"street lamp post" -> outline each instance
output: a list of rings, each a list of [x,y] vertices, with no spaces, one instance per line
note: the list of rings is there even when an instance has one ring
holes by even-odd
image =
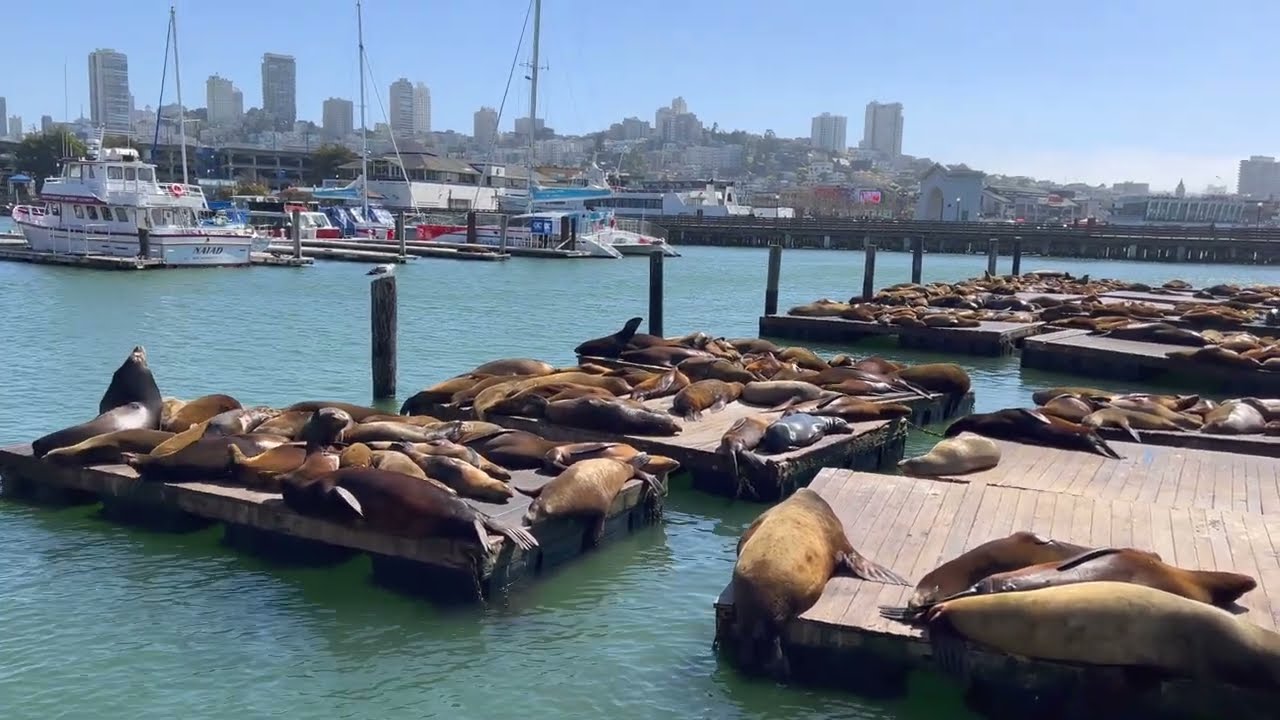
[[[1256,226],[1260,229],[1263,207],[1264,203],[1259,201],[1256,205],[1257,211],[1257,215]]]
[[[955,202],[956,204],[956,221],[959,222],[961,217],[961,198],[957,197]]]

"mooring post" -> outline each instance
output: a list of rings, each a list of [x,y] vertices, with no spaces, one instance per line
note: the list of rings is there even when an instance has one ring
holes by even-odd
[[[398,243],[399,254],[401,258],[405,258],[407,254],[406,235],[406,220],[404,211],[396,214],[395,225],[395,233]]]
[[[507,251],[509,216],[504,214],[500,216],[499,222],[500,232],[499,243],[500,253],[505,254]]]
[[[1019,276],[1022,256],[1022,238],[1018,236],[1013,239],[1012,258],[1012,263],[1011,274],[1014,276]]]
[[[664,256],[662,252],[650,252],[649,279],[649,317],[648,322],[649,334],[663,338],[663,272]]]
[[[473,244],[477,243],[476,213],[475,211],[468,211],[466,221],[466,244]]]
[[[922,283],[922,268],[924,244],[924,236],[912,237],[912,245],[911,249],[912,253],[911,282],[917,284]]]
[[[139,252],[138,256],[145,259],[150,257],[150,234],[149,229],[143,227],[138,229]]]
[[[294,258],[299,260],[302,256],[301,233],[301,211],[295,208],[291,213],[290,237],[292,241]]]
[[[776,243],[769,246],[769,252],[765,298],[765,306],[764,315],[769,316],[776,315],[778,310],[779,287],[780,277],[780,268],[782,256],[782,246]]]
[[[987,253],[987,273],[992,276],[996,276],[999,242],[998,238],[991,238],[988,240]]]
[[[396,392],[397,342],[397,290],[395,275],[388,275],[375,279],[371,284],[371,351],[373,395],[375,399],[393,398]]]
[[[874,283],[876,248],[876,242],[868,235],[864,237],[865,260],[864,265],[864,273],[862,293],[862,298],[867,301],[875,295]]]

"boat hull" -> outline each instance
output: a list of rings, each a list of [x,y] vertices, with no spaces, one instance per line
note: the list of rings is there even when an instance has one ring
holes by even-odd
[[[150,236],[148,258],[159,260],[171,266],[226,266],[249,265],[254,238],[246,234],[222,234],[207,232],[156,232]],[[124,234],[70,232],[29,222],[17,220],[30,249],[41,252],[119,257],[141,257],[138,237]]]

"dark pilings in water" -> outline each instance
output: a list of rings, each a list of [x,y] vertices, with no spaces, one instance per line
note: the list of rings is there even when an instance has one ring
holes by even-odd
[[[648,318],[649,334],[663,337],[663,272],[664,254],[660,251],[650,253],[649,278],[649,313]]]
[[[1012,263],[1011,274],[1015,276],[1020,275],[1022,252],[1022,241],[1021,237],[1015,237],[1013,241],[1012,252]]]
[[[406,222],[404,212],[396,213],[395,224],[395,234],[398,244],[398,250],[399,254],[402,258],[407,256],[406,237]]]
[[[989,238],[987,246],[987,273],[992,276],[996,275],[998,257],[999,243],[998,238]]]
[[[782,255],[782,246],[772,243],[769,247],[769,253],[765,299],[765,316],[777,314],[778,307],[780,272],[780,267]]]
[[[148,258],[150,255],[150,230],[144,227],[138,229],[139,252],[138,256],[142,258]]]
[[[394,398],[396,391],[397,339],[397,292],[396,279],[393,275],[376,278],[371,284],[371,352],[373,395],[375,399]]]
[[[912,264],[911,267],[911,282],[917,284],[922,283],[922,268],[924,244],[924,236],[918,236],[911,239]]]
[[[302,258],[301,233],[301,211],[295,208],[291,213],[290,236],[293,247],[293,254],[294,258]]]
[[[475,211],[470,211],[467,213],[466,224],[466,243],[471,244],[477,243],[476,213]]]
[[[875,271],[876,243],[869,235],[864,238],[865,257],[862,296],[865,300],[873,297],[875,293],[874,280]]]

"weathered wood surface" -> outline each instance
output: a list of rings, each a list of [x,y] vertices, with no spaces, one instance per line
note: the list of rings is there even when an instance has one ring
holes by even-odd
[[[497,574],[505,585],[557,563],[545,562],[542,555],[554,555],[561,560],[568,550],[560,545],[577,543],[568,554],[579,555],[586,526],[577,521],[563,520],[537,524],[530,530],[542,545],[527,553],[496,534],[488,537],[488,553],[481,553],[475,541],[401,537],[300,514],[285,506],[278,493],[269,493],[218,482],[160,482],[140,480],[136,471],[125,465],[100,465],[83,468],[60,466],[32,457],[29,443],[0,449],[0,470],[6,493],[31,491],[33,485],[52,486],[89,493],[105,500],[116,499],[161,510],[176,511],[215,521],[298,538],[437,568],[475,574],[475,581],[484,584]],[[519,526],[531,499],[517,492],[505,505],[466,499],[474,508],[512,526]],[[640,511],[642,483],[631,480],[615,500],[609,514],[611,522]],[[529,490],[541,486],[555,476],[533,471],[512,471],[512,485]]]
[[[824,342],[853,341],[870,336],[896,336],[900,345],[904,347],[981,355],[997,355],[1010,354],[1021,340],[1039,332],[1044,324],[1039,322],[1026,324],[988,321],[975,328],[945,328],[911,327],[847,320],[842,318],[804,317],[778,314],[763,316],[759,318],[759,335],[763,337],[782,338]]]
[[[1164,445],[1199,450],[1204,450],[1262,456],[1272,458],[1280,458],[1280,437],[1263,435],[1221,435],[1184,431],[1158,431],[1138,430],[1139,435],[1144,445]],[[1117,428],[1100,428],[1097,433],[1110,441],[1127,441],[1131,438],[1124,430]]]

